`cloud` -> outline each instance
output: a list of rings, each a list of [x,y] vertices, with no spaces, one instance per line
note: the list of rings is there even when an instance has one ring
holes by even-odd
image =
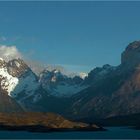
[[[29,52],[25,54],[20,52],[17,48],[16,46],[10,46],[4,45],[0,45],[0,58],[2,58],[6,61],[8,61],[14,59],[20,58],[24,60],[27,65],[28,63],[28,65],[37,75],[45,69],[49,70],[50,71],[54,70],[55,69],[59,70],[60,71],[64,74],[70,77],[74,77],[74,76],[78,75],[82,78],[86,78],[84,77],[88,75],[85,73],[74,72],[69,68],[73,67],[72,68],[74,67],[75,69],[75,66],[67,65],[56,65],[44,63],[36,60],[34,60],[32,58],[33,53],[34,55],[34,51]]]
[[[6,61],[8,62],[9,60],[21,58],[22,59],[26,62],[24,63],[27,63],[36,74],[40,73],[45,67],[41,62],[37,62],[37,61],[31,59],[30,56],[32,55],[29,51],[29,54],[24,54],[19,51],[16,46],[10,46],[4,45],[0,45],[0,58],[2,58]]]
[[[16,46],[10,46],[4,45],[0,45],[0,58],[2,58],[6,61],[8,62],[9,60],[21,58],[22,59],[26,62],[24,63],[27,63],[36,74],[39,74],[45,67],[46,66],[42,63],[31,59],[30,56],[32,56],[32,53],[29,52],[29,55],[28,53],[26,54],[21,53],[17,48]]]
[[[0,57],[4,59],[6,61],[12,60],[13,59],[22,58],[22,54],[20,53],[16,47],[17,46],[12,46],[0,45]]]

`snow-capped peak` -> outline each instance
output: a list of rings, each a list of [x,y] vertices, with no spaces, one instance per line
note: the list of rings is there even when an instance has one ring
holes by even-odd
[[[55,69],[54,72],[55,73],[61,72]]]
[[[26,64],[23,60],[19,59],[14,59],[7,62],[6,62],[2,59],[0,59],[0,77],[1,83],[0,81],[1,87],[2,89],[7,92],[8,95],[14,98],[16,98],[19,100],[17,101],[22,101],[27,98],[35,94],[36,97],[41,97],[36,94],[36,90],[40,87],[37,76],[32,72],[32,71]]]
[[[85,77],[89,76],[88,75],[87,73],[81,72],[79,74],[80,78],[85,79]]]
[[[43,88],[44,89],[49,93],[54,96],[61,97],[68,97],[72,95],[77,93],[83,89],[87,87],[87,86],[82,85],[83,79],[82,79],[78,76],[72,77],[74,78],[68,77],[69,76],[63,74],[59,71],[58,70],[54,70],[50,71],[44,70],[40,75],[40,80],[39,80]]]
[[[2,58],[0,58],[0,61],[4,61],[4,59]]]
[[[7,68],[5,67],[1,67],[0,70],[0,74],[1,84],[1,88],[6,91],[7,91],[9,96],[11,96],[11,92],[14,91],[14,90],[19,82],[18,78],[14,77],[8,73]]]

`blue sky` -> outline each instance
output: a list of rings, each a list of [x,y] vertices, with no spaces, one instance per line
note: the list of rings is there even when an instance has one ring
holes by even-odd
[[[79,72],[80,71],[88,72],[91,69],[97,66],[101,66],[104,64],[108,63],[112,65],[116,65],[120,64],[120,59],[121,53],[129,43],[135,40],[140,40],[140,2],[97,2],[93,1],[87,2],[63,2],[65,1],[51,2],[47,1],[45,2],[0,2],[0,44],[9,45],[16,45],[19,50],[24,54],[33,59],[49,64],[56,64],[64,66],[70,70]]]

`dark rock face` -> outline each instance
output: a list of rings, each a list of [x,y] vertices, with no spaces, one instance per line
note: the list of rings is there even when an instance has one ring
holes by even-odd
[[[140,112],[140,70],[139,66],[140,62],[140,41],[136,41],[128,45],[126,49],[122,54],[122,61],[121,65],[120,65],[110,72],[109,71],[108,75],[103,78],[101,78],[97,81],[91,86],[75,95],[71,98],[72,102],[71,106],[68,110],[66,114],[70,114],[69,118],[70,117],[78,119],[79,118],[89,118],[100,119],[109,117],[113,116],[126,115]],[[91,73],[94,73],[94,71],[98,71],[101,69],[96,69]]]
[[[13,76],[15,77],[19,77],[23,75],[25,72],[30,71],[32,70],[26,65],[26,64],[23,60],[19,59],[14,59],[12,60],[7,63],[7,65],[8,73]]]
[[[127,69],[131,69],[137,67],[135,66],[139,66],[140,62],[140,41],[135,41],[131,43],[130,43],[122,54],[121,60],[122,66],[123,64],[126,68]]]
[[[97,67],[89,72],[87,77],[85,79],[83,83],[86,85],[91,85],[99,81],[104,79],[106,77],[116,69],[116,67],[114,67],[108,64],[107,64],[102,67]]]
[[[10,113],[14,112],[18,113],[19,112],[24,112],[24,111],[18,103],[13,99],[6,94],[8,93],[5,93],[5,92],[1,87],[0,85],[0,112],[7,113],[8,113],[12,112]],[[0,80],[1,82],[1,78]]]
[[[0,95],[0,112],[6,113],[7,111],[7,113],[14,112],[18,113],[23,112],[24,112],[23,108],[13,99],[7,95],[3,92],[1,90]]]

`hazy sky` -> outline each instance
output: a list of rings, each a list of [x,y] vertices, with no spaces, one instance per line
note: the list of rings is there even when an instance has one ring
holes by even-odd
[[[45,63],[52,64],[58,64],[64,66],[69,69],[75,71],[82,71],[86,72],[95,67],[108,63],[112,65],[118,65],[120,62],[120,58],[121,52],[126,48],[127,44],[135,40],[140,40],[140,2],[73,2],[62,2],[0,2],[0,44],[5,45],[14,45],[23,53],[27,56]]]

